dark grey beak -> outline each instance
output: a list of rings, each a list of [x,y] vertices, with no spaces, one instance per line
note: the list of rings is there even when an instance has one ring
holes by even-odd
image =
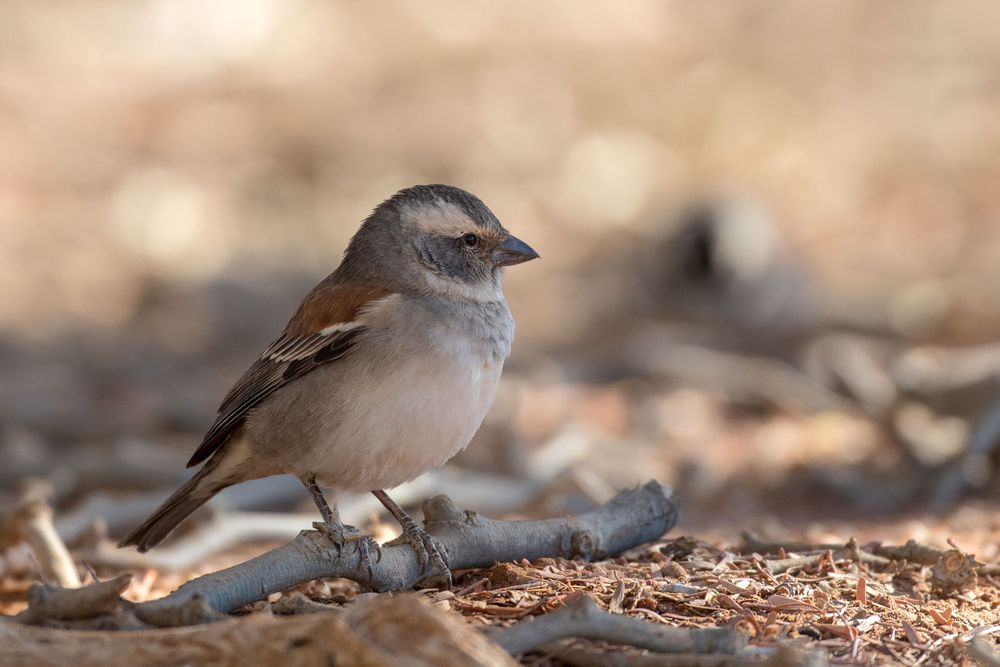
[[[509,266],[519,264],[539,257],[538,253],[525,243],[512,235],[508,235],[504,241],[493,251],[493,261],[496,266]]]

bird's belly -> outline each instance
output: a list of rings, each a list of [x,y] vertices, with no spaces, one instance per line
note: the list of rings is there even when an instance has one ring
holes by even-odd
[[[323,485],[350,491],[365,491],[394,487],[446,462],[467,445],[478,429],[494,397],[503,361],[485,363],[465,354],[448,359],[414,356],[395,364],[380,364],[381,372],[368,368],[360,369],[343,393],[334,392],[326,406],[309,411],[297,410],[298,401],[290,400],[286,407],[286,430],[295,434],[287,443],[273,441],[265,445],[272,459],[278,448],[286,471],[300,476],[313,475]],[[328,369],[321,367],[306,377],[317,381],[316,389],[321,393],[325,384],[318,375]],[[345,371],[334,364],[328,367],[331,374]]]

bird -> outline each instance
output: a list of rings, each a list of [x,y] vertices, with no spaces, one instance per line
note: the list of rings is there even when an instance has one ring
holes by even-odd
[[[336,504],[328,503],[320,486],[343,491],[373,493],[400,525],[402,536],[387,544],[408,544],[416,551],[421,569],[450,580],[446,550],[389,497],[386,491],[441,465],[465,448],[478,430],[494,398],[505,360],[511,351],[515,325],[501,287],[504,268],[539,258],[538,252],[506,230],[491,210],[476,196],[455,186],[437,184],[406,187],[375,207],[348,243],[339,266],[306,295],[284,329],[225,395],[214,421],[187,465],[202,467],[119,544],[144,552],[156,546],[191,513],[223,489],[242,482],[278,474],[294,474],[308,491],[324,522],[315,524],[340,548],[353,542],[371,573],[371,553],[382,553],[373,539],[341,521]]]

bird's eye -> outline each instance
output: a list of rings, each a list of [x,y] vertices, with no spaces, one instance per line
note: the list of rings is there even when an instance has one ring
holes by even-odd
[[[479,239],[477,235],[473,233],[467,233],[461,237],[461,241],[468,247],[475,247],[478,243]]]

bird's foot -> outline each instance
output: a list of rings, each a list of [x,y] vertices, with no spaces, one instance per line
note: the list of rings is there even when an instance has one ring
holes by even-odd
[[[427,573],[420,581],[427,584],[439,584],[444,588],[450,589],[452,585],[452,579],[449,565],[447,549],[435,538],[414,524],[403,528],[401,536],[389,542],[384,546],[394,546],[404,544],[410,545],[416,551],[421,574]]]
[[[354,552],[358,554],[361,562],[367,570],[369,586],[373,581],[373,554],[375,563],[380,562],[382,558],[382,552],[381,547],[370,535],[362,533],[357,527],[339,523],[314,522],[313,527],[327,538],[336,548],[339,556],[342,552],[344,546],[350,543],[354,543]]]

